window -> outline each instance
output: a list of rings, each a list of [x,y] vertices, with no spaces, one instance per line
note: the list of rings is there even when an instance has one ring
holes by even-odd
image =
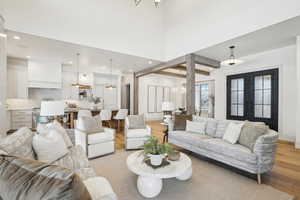
[[[249,73],[232,75],[227,77],[227,119],[239,120],[260,121],[265,123],[275,130],[278,130],[278,69],[271,69],[273,70],[258,71]]]
[[[201,113],[199,114],[204,114],[202,113],[208,114],[209,108],[209,84],[207,83],[202,83],[197,85],[196,84],[195,93],[195,106],[197,111]]]

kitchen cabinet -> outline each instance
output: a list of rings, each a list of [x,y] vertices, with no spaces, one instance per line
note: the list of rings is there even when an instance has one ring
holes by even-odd
[[[28,82],[27,73],[28,69],[26,60],[16,59],[9,58],[8,60],[7,75],[7,98],[21,98],[25,99],[28,98]]]
[[[11,113],[11,129],[16,130],[20,128],[25,127],[32,128],[32,118],[33,120],[32,114],[32,110],[12,110]]]
[[[62,85],[62,98],[65,99],[74,100],[78,100],[79,96],[79,89],[75,87],[74,87],[71,85],[77,82],[77,73],[73,72],[69,72],[67,71],[62,73],[63,78]]]
[[[62,88],[62,67],[61,63],[57,62],[43,62],[29,61],[28,64],[28,83],[29,87],[34,88],[54,88],[58,89]]]

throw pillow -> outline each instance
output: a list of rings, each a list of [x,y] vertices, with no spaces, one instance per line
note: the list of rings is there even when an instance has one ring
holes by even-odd
[[[192,115],[175,115],[174,123],[174,127],[173,130],[186,130],[186,121],[188,120],[192,120]]]
[[[36,200],[41,199],[45,200],[54,199],[91,200],[91,197],[86,187],[83,182],[76,173],[68,169],[61,167],[40,162],[33,160],[18,158],[17,157],[1,155],[0,158],[0,183],[1,181],[0,193],[2,198],[12,200],[20,199],[25,200]]]
[[[223,137],[224,140],[232,144],[238,143],[236,142],[238,141],[241,131],[241,130],[244,124],[242,123],[238,124],[236,123],[230,122],[228,126],[227,127],[227,128]]]
[[[206,123],[207,122],[198,122],[187,120],[186,123],[186,131],[189,132],[196,133],[200,134],[205,135]]]
[[[46,134],[36,134],[33,138],[32,144],[35,152],[39,161],[51,163],[66,155],[68,151],[67,147],[61,135],[57,130],[53,129],[48,133]]]
[[[223,138],[224,135],[228,126],[231,122],[238,124],[240,124],[244,123],[244,121],[234,120],[219,120],[217,124],[217,128],[215,136],[217,138]]]
[[[73,143],[72,143],[70,138],[65,128],[63,128],[61,124],[57,121],[55,120],[51,123],[45,124],[41,124],[39,123],[37,127],[37,132],[41,134],[46,134],[50,132],[50,130],[54,129],[58,131],[61,135],[62,136],[64,141],[68,148],[73,146]]]
[[[5,137],[0,140],[0,149],[10,155],[16,156],[24,158],[33,159],[35,158],[33,149],[32,148],[32,139],[34,135],[32,131],[28,128],[24,127],[18,130],[11,135]]]
[[[216,137],[216,132],[217,128],[218,120],[211,118],[206,118],[194,115],[193,116],[193,121],[200,122],[206,122],[206,127],[205,131],[206,135],[213,137]]]
[[[145,121],[144,119],[144,115],[129,115],[128,117],[129,127],[127,128],[132,129],[145,129],[146,127]]]
[[[257,124],[250,122],[246,122],[243,127],[239,138],[238,143],[249,148],[252,151],[255,144],[255,143],[258,138],[266,133],[269,127],[263,124]]]
[[[81,131],[88,133],[95,133],[104,132],[104,128],[102,126],[102,122],[100,116],[90,117],[92,116],[81,116],[83,117],[79,117],[76,124],[76,128]]]

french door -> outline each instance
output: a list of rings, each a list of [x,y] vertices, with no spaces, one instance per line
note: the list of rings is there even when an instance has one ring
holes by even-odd
[[[277,131],[278,129],[278,69],[270,69],[272,70],[267,70],[248,73],[239,74],[227,76],[227,119],[240,120],[258,121],[265,122],[271,128]]]

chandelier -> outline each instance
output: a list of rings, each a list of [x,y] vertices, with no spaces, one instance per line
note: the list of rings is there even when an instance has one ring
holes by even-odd
[[[159,6],[159,4],[161,0],[153,0],[156,8],[160,7]],[[139,4],[140,4],[142,0],[134,0],[137,7]]]
[[[229,48],[230,50],[230,54],[229,58],[221,63],[223,65],[231,66],[243,63],[243,61],[238,59],[237,60],[234,54],[234,52],[235,46],[231,46]]]

